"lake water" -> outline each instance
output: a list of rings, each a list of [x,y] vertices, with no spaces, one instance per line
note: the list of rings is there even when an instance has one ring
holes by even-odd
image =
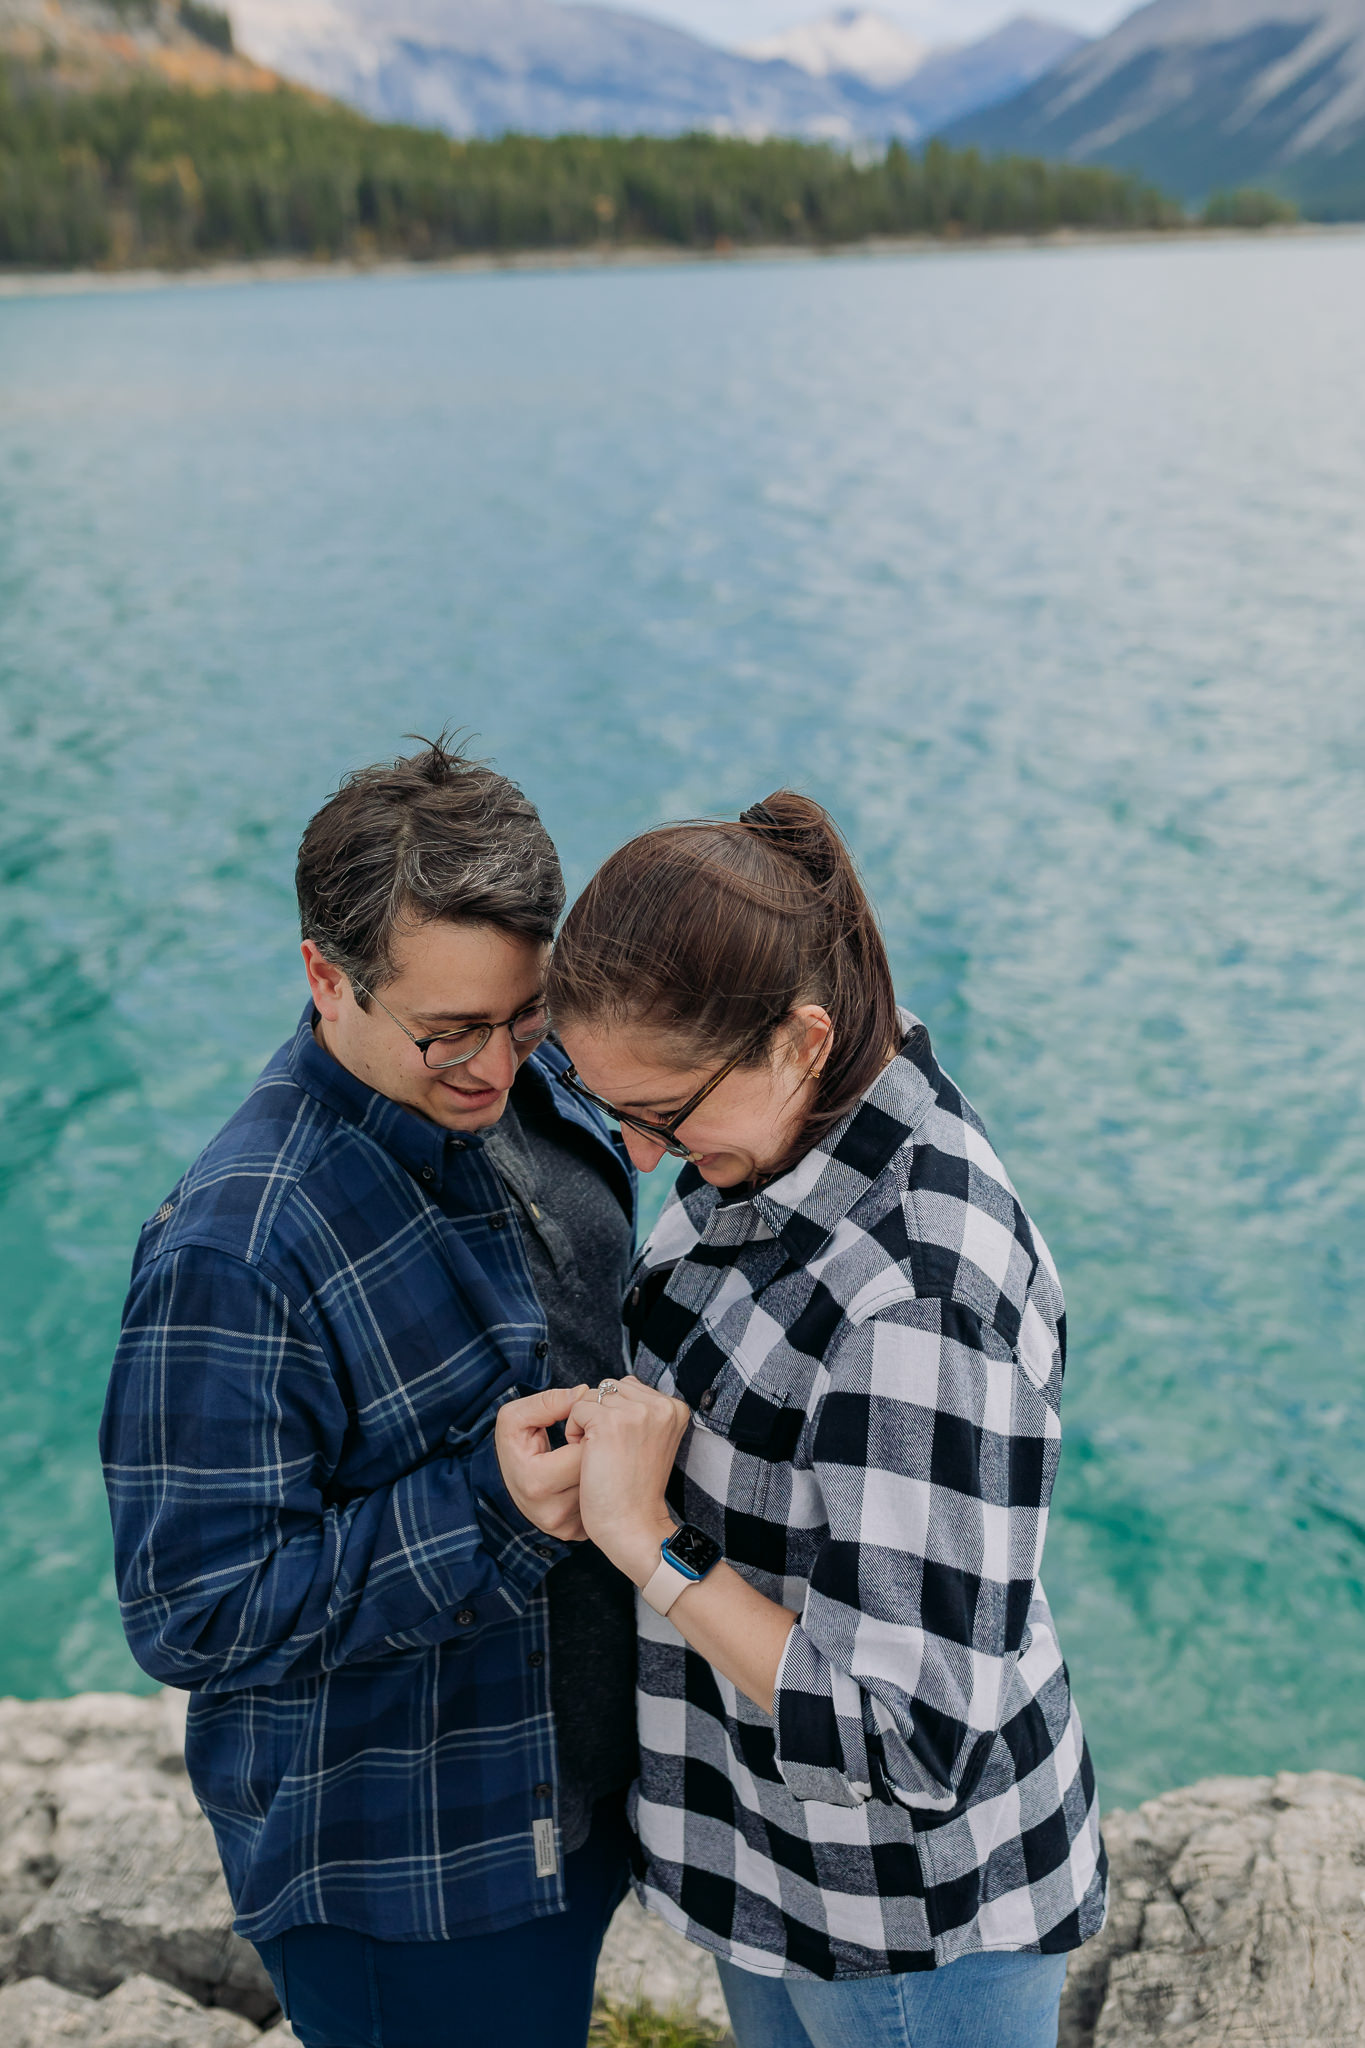
[[[979,1108],[1060,1263],[1072,1311],[1066,1450],[1045,1572],[1109,1804],[1215,1771],[1365,1767],[1361,1339],[1365,1268],[1365,237],[1339,239],[185,289],[0,303],[0,1110],[4,1111],[0,1238],[0,1689],[28,1694],[139,1683],[117,1626],[94,1432],[135,1231],[290,1028],[301,1000],[290,877],[299,828],[343,772],[455,719],[539,800],[575,885],[627,833],[661,817],[738,809],[786,779],[817,792],[847,827],[883,911],[902,992]]]

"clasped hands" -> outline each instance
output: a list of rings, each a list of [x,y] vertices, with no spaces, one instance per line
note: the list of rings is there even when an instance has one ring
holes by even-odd
[[[631,1377],[604,1383],[603,1390],[553,1388],[503,1405],[495,1421],[495,1447],[507,1490],[525,1518],[545,1533],[567,1543],[590,1539],[637,1585],[643,1585],[658,1564],[659,1547],[675,1526],[665,1502],[665,1488],[691,1414],[686,1404]],[[548,1430],[558,1422],[565,1425],[565,1444],[552,1448]]]

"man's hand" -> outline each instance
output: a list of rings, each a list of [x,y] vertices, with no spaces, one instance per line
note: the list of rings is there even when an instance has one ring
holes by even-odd
[[[495,1424],[495,1449],[504,1481],[516,1507],[537,1529],[563,1542],[583,1541],[586,1533],[578,1511],[582,1445],[577,1443],[552,1450],[547,1431],[552,1424],[566,1421],[573,1407],[588,1391],[586,1385],[568,1389],[552,1388],[505,1404],[498,1412]]]

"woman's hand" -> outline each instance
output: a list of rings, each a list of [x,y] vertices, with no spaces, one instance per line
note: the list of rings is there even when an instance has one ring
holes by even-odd
[[[588,1536],[637,1586],[645,1583],[658,1565],[661,1544],[676,1526],[665,1502],[665,1488],[691,1415],[686,1403],[650,1387],[632,1376],[603,1386],[615,1386],[616,1392],[588,1392],[575,1403],[565,1428],[569,1443],[582,1443],[578,1512]]]
[[[617,1382],[615,1393],[588,1393],[575,1403],[565,1428],[570,1444],[581,1445],[579,1509],[588,1536],[638,1586],[643,1588],[660,1564],[660,1546],[676,1527],[665,1501],[665,1488],[691,1415],[687,1405],[630,1377]],[[669,1609],[669,1620],[685,1640],[766,1713],[773,1713],[775,1680],[796,1615],[757,1591],[722,1561],[697,1584],[685,1588]]]

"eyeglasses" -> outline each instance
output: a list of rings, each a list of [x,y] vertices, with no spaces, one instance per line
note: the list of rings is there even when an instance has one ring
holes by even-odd
[[[591,1091],[579,1079],[575,1068],[571,1065],[561,1077],[564,1086],[578,1098],[589,1103],[615,1122],[659,1145],[668,1156],[689,1161],[699,1157],[674,1135],[681,1126],[731,1073],[750,1057],[774,1027],[766,1024],[760,1037],[752,1041],[714,1075],[677,1111],[661,1125],[627,1114]]]
[[[352,983],[356,992],[375,1002],[420,1051],[428,1068],[437,1071],[463,1064],[475,1057],[487,1044],[496,1030],[507,1028],[515,1045],[531,1047],[546,1039],[551,1027],[548,1009],[543,1001],[528,1007],[507,1020],[474,1024],[453,1031],[417,1038],[378,997],[358,983]]]

